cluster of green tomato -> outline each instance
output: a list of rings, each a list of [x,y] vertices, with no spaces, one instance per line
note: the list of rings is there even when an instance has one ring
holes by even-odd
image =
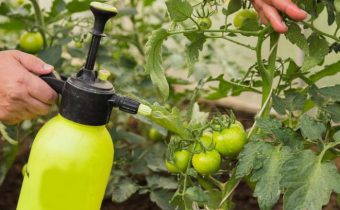
[[[243,126],[240,122],[236,121],[228,127],[220,131],[206,132],[205,131],[199,140],[200,142],[193,145],[188,150],[184,149],[179,151],[174,152],[173,157],[173,161],[166,160],[165,164],[168,170],[172,173],[177,173],[186,172],[191,158],[192,165],[195,170],[200,174],[204,175],[208,175],[212,174],[216,172],[220,169],[221,161],[221,156],[230,158],[234,157],[241,151],[247,140],[247,135],[245,130]]]

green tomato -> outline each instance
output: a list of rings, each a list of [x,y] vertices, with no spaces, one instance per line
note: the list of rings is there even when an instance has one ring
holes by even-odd
[[[221,159],[221,157],[219,153],[215,150],[210,150],[212,151],[201,152],[203,153],[194,154],[192,160],[192,164],[195,170],[199,173],[203,175],[208,175],[212,174],[216,172],[220,169]]]
[[[161,141],[163,139],[163,135],[159,133],[157,129],[155,128],[150,128],[148,134],[148,136],[151,140],[156,141]]]
[[[234,18],[233,23],[236,28],[241,28],[243,27],[246,20],[258,20],[258,15],[255,11],[247,9],[243,10],[242,10],[236,13]]]
[[[200,141],[205,148],[208,149],[213,149],[215,147],[212,136],[213,137],[211,132],[204,132],[200,138]],[[200,144],[196,144],[195,148],[194,149],[195,152],[201,152],[202,150],[201,146]]]
[[[202,18],[198,18],[197,21],[201,29],[205,30],[210,28],[212,24],[212,22],[210,18],[208,17],[204,17]]]
[[[214,132],[213,135],[213,140],[215,144],[215,149],[222,155],[231,157],[237,155],[243,148],[247,141],[247,135],[241,123],[237,121],[237,122],[233,124],[228,128],[225,129],[220,132]]]
[[[19,45],[22,50],[28,53],[33,53],[33,54],[43,49],[43,45],[44,43],[42,34],[38,32],[25,32],[20,38],[20,40]]]
[[[185,172],[188,166],[189,161],[190,157],[190,152],[186,150],[182,150],[180,151],[176,151],[173,155],[173,163],[167,160],[166,160],[165,164],[168,170],[172,173],[174,173]]]

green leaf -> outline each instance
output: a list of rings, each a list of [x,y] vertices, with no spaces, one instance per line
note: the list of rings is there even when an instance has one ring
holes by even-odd
[[[336,132],[333,136],[333,137],[336,142],[340,142],[340,130]]]
[[[163,98],[164,99],[168,98],[169,94],[169,87],[162,64],[162,44],[164,40],[168,37],[168,32],[164,29],[161,28],[157,30],[152,32],[152,34],[150,38],[146,44],[146,61],[145,68],[146,72],[150,74],[151,79],[153,83],[159,90]]]
[[[326,97],[327,97],[333,100],[333,101],[340,102],[340,85],[336,85],[334,86],[327,87],[321,88],[319,89],[319,93]]]
[[[199,106],[196,101],[193,107],[191,119],[190,123],[191,125],[196,124],[202,124],[206,123],[207,120],[209,116],[209,113],[207,112],[201,112]]]
[[[199,33],[193,32],[189,34],[187,32],[185,35],[191,42],[186,48],[186,59],[189,69],[189,75],[191,75],[193,71],[194,64],[198,61],[199,56],[199,52],[203,49],[203,46],[206,40],[206,36],[202,33]]]
[[[273,107],[277,113],[282,114],[280,115],[285,115],[286,113],[285,105],[285,101],[279,97],[273,94],[272,95]]]
[[[149,188],[154,189],[160,189],[158,188],[167,189],[177,189],[178,187],[177,181],[172,177],[164,177],[156,175],[146,176],[147,183]]]
[[[302,66],[302,70],[303,72],[308,70],[318,65],[323,61],[325,57],[329,52],[329,48],[327,40],[318,35],[314,33],[308,38],[309,49],[308,52],[310,52],[304,56],[306,56],[304,62]]]
[[[334,23],[335,19],[335,15],[336,11],[334,5],[334,0],[323,0],[323,2],[325,5],[327,10],[328,18],[328,25],[332,25]]]
[[[38,57],[40,58],[47,63],[54,66],[59,66],[57,65],[61,62],[62,56],[61,58],[62,49],[61,45],[57,45],[52,47],[51,47],[44,50],[38,53]]]
[[[165,145],[161,143],[157,143],[159,144],[154,144],[147,152],[145,156],[145,159],[147,163],[147,167],[151,170],[155,172],[166,171],[167,171],[166,167],[165,166],[164,157],[166,149]]]
[[[270,134],[270,138],[272,138],[282,144],[290,147],[291,149],[296,150],[303,148],[303,142],[301,137],[295,132],[290,128],[282,127],[282,126],[281,122],[275,119],[263,119],[259,118],[261,119],[256,119],[257,124],[260,129],[266,134]]]
[[[272,131],[276,129],[280,129],[282,126],[281,122],[276,119],[271,119],[257,118],[256,121],[258,127],[263,131],[267,133],[271,133]]]
[[[335,104],[330,104],[328,105],[324,108],[326,112],[327,111],[331,116],[331,120],[332,118],[333,122],[338,123],[340,122],[340,103],[333,103]]]
[[[82,12],[88,10],[89,10],[89,4],[90,4],[92,0],[85,0],[81,1],[77,0],[74,0],[67,3],[66,7],[69,12],[72,13]]]
[[[198,202],[206,202],[208,201],[208,197],[206,193],[199,187],[195,186],[187,188],[186,193],[185,191],[186,198],[187,196],[190,200]]]
[[[145,7],[150,6],[156,1],[154,0],[144,0],[143,3]]]
[[[166,190],[157,190],[155,191],[151,191],[150,193],[150,197],[151,201],[155,202],[162,210],[174,210],[174,208],[170,205],[169,201],[171,200],[173,193],[173,192]]]
[[[263,162],[262,167],[256,170],[251,177],[251,181],[256,181],[256,186],[254,192],[254,196],[258,198],[259,205],[262,210],[270,210],[278,200],[280,197],[281,191],[281,187],[280,183],[282,176],[282,166],[286,160],[290,157],[290,150],[288,147],[284,147],[281,149],[278,145],[277,147],[273,147],[271,152],[266,158]]]
[[[23,21],[19,19],[13,18],[5,18],[2,20],[0,20],[0,28],[3,30],[9,30],[7,31],[15,30],[13,31],[18,30],[22,30],[26,28],[27,27]]]
[[[139,186],[135,183],[129,178],[125,178],[121,180],[114,186],[113,185],[112,197],[112,201],[117,202],[122,202],[126,200],[132,195],[139,189]]]
[[[56,16],[57,15],[61,12],[65,10],[66,5],[64,1],[65,0],[54,0],[52,4],[50,14],[48,14],[52,17]]]
[[[186,20],[191,17],[193,10],[192,6],[185,0],[169,0],[165,2],[170,16],[173,21],[177,22],[181,22]]]
[[[304,114],[300,120],[300,126],[302,133],[303,136],[308,139],[313,140],[318,140],[322,139],[322,135],[324,134],[326,130],[326,126],[325,125],[321,123],[316,121],[309,116],[305,114]]]
[[[227,9],[223,8],[222,11],[225,16],[228,16],[236,12],[241,9],[243,1],[241,0],[231,0],[228,5]]]
[[[285,34],[286,37],[291,43],[296,45],[302,50],[306,53],[307,52],[308,54],[308,45],[306,37],[302,34],[301,29],[297,24],[293,22],[289,22],[288,25],[288,30]]]
[[[295,91],[296,90],[288,90],[290,91],[285,91],[285,105],[287,110],[292,111],[302,110],[306,99],[306,96],[300,93]]]
[[[325,77],[330,76],[336,75],[336,74],[340,72],[340,61],[337,62],[330,65],[325,66],[324,69],[321,70],[310,76],[310,81],[311,79],[314,83],[315,82]]]
[[[260,141],[252,141],[248,143],[247,143],[244,148],[239,155],[238,159],[239,159],[236,170],[236,178],[240,178],[249,175],[253,170],[261,167],[262,165],[263,159],[273,150],[272,145],[266,142]]]
[[[149,117],[152,121],[167,129],[172,132],[177,134],[183,138],[188,138],[192,135],[186,130],[178,109],[174,108],[170,112],[165,108],[157,104],[155,104],[151,106],[152,108],[152,112],[150,116]]]
[[[333,190],[339,193],[340,191],[340,177],[334,164],[329,162],[323,163],[320,161],[320,157],[315,156],[313,152],[309,150],[305,150],[293,156],[284,163],[282,170],[283,171],[281,185],[287,188],[287,190],[284,195],[284,210],[291,210],[322,209],[322,206],[329,202],[330,195]]]

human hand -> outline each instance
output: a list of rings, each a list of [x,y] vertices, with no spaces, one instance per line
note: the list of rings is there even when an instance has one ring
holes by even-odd
[[[27,119],[32,119],[38,116],[47,114],[51,106],[57,98],[57,93],[36,75],[48,74],[53,70],[53,66],[45,63],[35,56],[16,50],[0,51],[0,121],[9,124],[14,124]]]
[[[252,0],[254,7],[258,12],[260,16],[261,22],[264,24],[268,24],[268,20],[269,21],[276,32],[282,33],[286,32],[288,30],[287,26],[283,23],[282,18],[279,13],[279,11],[280,11],[286,14],[291,18],[294,20],[299,21],[303,20],[307,17],[307,13],[303,10],[299,8],[290,0]]]

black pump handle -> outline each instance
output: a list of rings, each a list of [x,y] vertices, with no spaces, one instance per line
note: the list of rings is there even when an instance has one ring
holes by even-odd
[[[106,22],[112,17],[116,16],[117,14],[117,9],[114,7],[110,5],[104,3],[96,2],[91,2],[90,5],[90,9],[92,12],[95,18],[92,34],[92,38],[85,66],[86,71],[87,70],[93,70],[101,38],[105,35],[103,34]]]
[[[43,80],[53,89],[59,94],[61,94],[66,83],[65,81],[67,78],[59,76],[60,75],[56,72],[54,71],[50,73],[45,75],[40,75],[39,77]]]

